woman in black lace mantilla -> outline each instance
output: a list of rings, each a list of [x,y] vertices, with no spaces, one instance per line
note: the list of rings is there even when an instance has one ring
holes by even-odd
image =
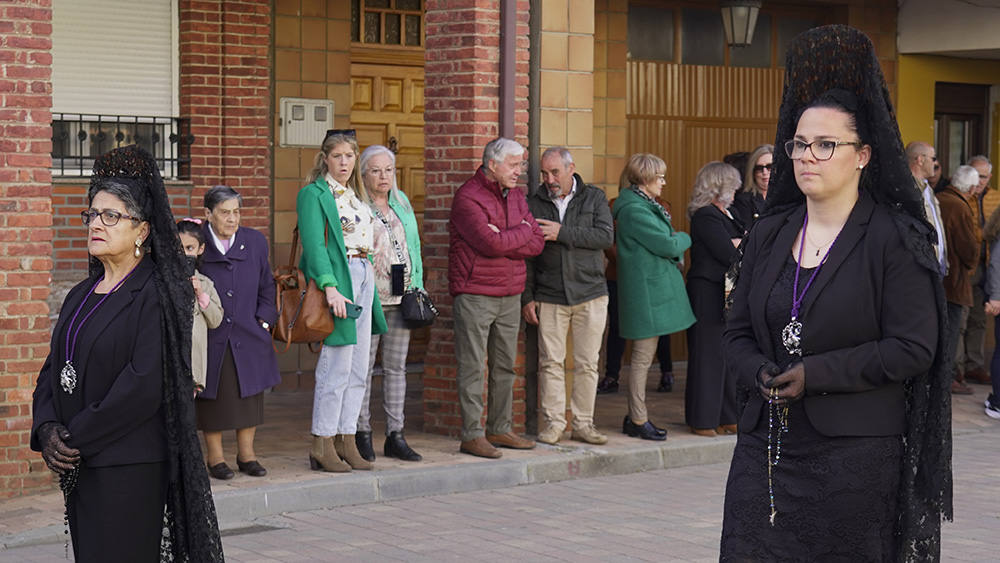
[[[41,452],[48,467],[59,474],[76,561],[223,561],[223,555],[214,504],[194,424],[193,401],[194,384],[190,364],[193,294],[189,266],[182,251],[169,202],[156,163],[146,151],[133,145],[110,151],[95,161],[88,197],[89,209],[82,214],[87,230],[90,276],[68,292],[56,324],[48,357],[37,380],[33,404],[32,448]]]
[[[725,343],[726,367],[743,390],[744,404],[726,495],[721,560],[814,560],[919,561],[940,559],[940,520],[951,517],[951,454],[949,381],[943,340],[939,338],[945,318],[943,291],[933,248],[934,231],[925,220],[921,197],[908,170],[889,95],[870,40],[856,29],[840,25],[816,28],[799,35],[790,46],[766,210],[747,239],[728,316]]]

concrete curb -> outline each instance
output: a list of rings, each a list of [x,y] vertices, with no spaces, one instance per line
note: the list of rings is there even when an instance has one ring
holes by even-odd
[[[398,469],[367,473],[357,472],[325,480],[314,480],[218,493],[215,498],[220,527],[224,531],[244,527],[255,519],[285,513],[391,501],[413,498],[585,478],[619,475],[661,469],[726,462],[730,460],[736,441],[735,436],[724,436],[707,441],[673,443],[669,441],[659,445],[638,444],[627,449],[610,451],[603,448],[538,445],[552,453],[520,460],[506,460],[430,468],[422,470]],[[0,550],[34,545],[63,542],[65,538],[63,526],[48,526],[0,538]]]

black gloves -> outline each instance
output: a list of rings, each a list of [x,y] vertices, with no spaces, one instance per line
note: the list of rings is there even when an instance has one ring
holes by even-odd
[[[66,427],[56,422],[48,422],[39,427],[37,432],[42,449],[42,457],[49,469],[60,475],[73,469],[80,461],[80,451],[70,447],[65,443],[70,439],[70,433]]]

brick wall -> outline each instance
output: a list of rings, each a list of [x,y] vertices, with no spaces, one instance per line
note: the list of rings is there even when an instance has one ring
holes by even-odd
[[[426,5],[425,126],[426,198],[423,237],[425,282],[442,314],[432,328],[425,361],[423,402],[425,431],[457,435],[461,427],[457,396],[452,311],[447,279],[448,219],[454,192],[480,165],[483,146],[498,135],[500,10],[498,0],[428,0]],[[528,43],[529,1],[517,1],[517,19],[516,140],[527,145]],[[523,378],[519,377],[515,385],[514,419],[515,431],[524,431],[524,397]]]
[[[272,13],[270,0],[228,0],[221,2],[182,0],[180,4],[180,93],[181,115],[191,119],[191,130],[196,139],[191,149],[193,190],[189,198],[196,214],[203,215],[201,203],[205,191],[215,184],[227,184],[239,191],[243,198],[242,225],[259,229],[269,236],[271,195],[271,75],[270,54]]]
[[[48,351],[49,329],[46,300],[52,264],[51,193],[51,9],[49,0],[34,0],[0,4],[0,497],[16,496],[25,491],[48,486],[52,480],[40,457],[29,449],[31,395],[38,372]]]

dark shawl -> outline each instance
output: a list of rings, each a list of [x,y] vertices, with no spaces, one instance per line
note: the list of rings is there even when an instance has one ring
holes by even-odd
[[[148,152],[134,144],[110,151],[98,158],[94,165],[89,196],[92,200],[97,190],[96,181],[102,178],[113,178],[127,186],[151,226],[146,249],[155,264],[154,279],[160,297],[163,343],[163,404],[168,445],[167,526],[170,532],[161,549],[161,560],[201,562],[224,560],[212,493],[195,427],[192,374],[190,364],[194,297],[188,262],[183,253],[168,198],[157,165]],[[96,259],[90,258],[91,275],[98,275],[103,268]]]
[[[799,117],[809,104],[820,97],[833,98],[855,112],[857,129],[861,140],[872,147],[872,158],[861,174],[860,190],[868,192],[877,204],[888,207],[906,247],[915,256],[916,262],[939,277],[939,268],[932,245],[936,234],[925,218],[921,192],[915,186],[905,158],[900,134],[887,87],[871,41],[859,30],[843,25],[830,25],[812,29],[797,36],[790,45],[786,60],[786,77],[776,134],[773,168],[764,215],[776,213],[804,203],[805,197],[796,184],[792,163],[783,149],[784,142],[794,137]],[[929,372],[909,380],[905,385],[908,427],[904,440],[903,472],[900,483],[896,531],[898,561],[938,560],[940,556],[940,527],[942,518],[952,519],[951,425],[950,382],[948,367],[952,355],[945,345],[945,339],[939,337],[934,361]],[[939,333],[943,335],[946,316],[943,286],[937,283],[934,306],[938,309]],[[730,275],[738,273],[738,260]]]

